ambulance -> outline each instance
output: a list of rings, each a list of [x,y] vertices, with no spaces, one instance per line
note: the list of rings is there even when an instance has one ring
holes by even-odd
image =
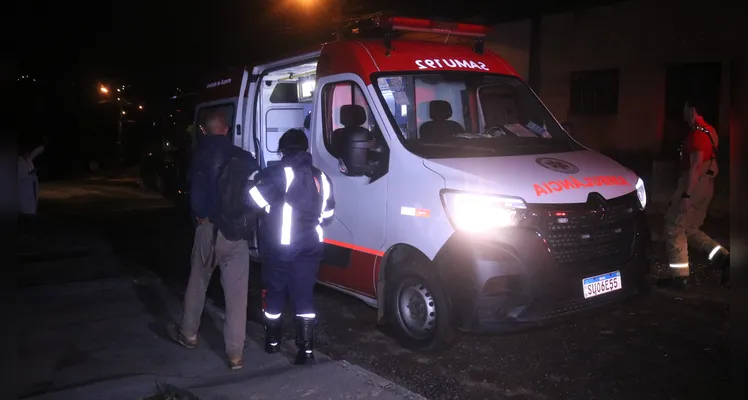
[[[648,198],[642,181],[634,172],[577,142],[564,129],[512,67],[498,55],[484,49],[485,26],[379,15],[353,23],[343,36],[304,53],[244,70],[242,77],[218,79],[208,86],[239,86],[231,98],[203,103],[197,111],[198,126],[210,110],[221,107],[230,112],[234,144],[254,154],[262,168],[279,162],[278,140],[287,129],[302,128],[308,133],[314,164],[331,179],[336,203],[333,221],[324,231],[325,256],[318,277],[320,284],[358,298],[378,310],[378,322],[386,325],[402,346],[423,351],[438,351],[456,344],[463,332],[507,332],[553,322],[619,302],[646,289],[648,230],[644,212]]]

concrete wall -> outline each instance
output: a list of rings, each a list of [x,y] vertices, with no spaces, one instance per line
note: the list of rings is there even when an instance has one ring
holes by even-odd
[[[529,20],[505,23],[495,26],[486,39],[485,48],[498,54],[514,67],[523,79],[527,80],[529,77],[529,63],[530,33],[531,24]]]
[[[722,62],[719,121],[711,121],[725,139],[730,131],[731,99],[735,98],[730,77],[738,68],[730,68],[730,62],[738,52],[736,46],[740,40],[738,11],[725,0],[712,0],[707,8],[701,0],[630,0],[616,4],[543,17],[541,27],[540,66],[541,80],[540,97],[561,122],[567,120],[574,124],[575,137],[587,146],[597,150],[649,154],[653,158],[661,149],[665,116],[666,72],[668,65],[695,62]],[[609,116],[583,116],[569,115],[570,97],[570,72],[602,69],[618,68],[620,72],[618,114]],[[488,47],[506,58],[526,78],[529,70],[530,20],[499,24],[488,40]],[[674,182],[676,172],[671,162],[649,167],[659,175],[651,180],[659,182],[654,194],[661,203],[673,188],[663,186],[660,182]],[[719,196],[720,209],[727,207],[726,181]],[[724,161],[721,170],[729,177],[729,163]],[[714,6],[725,2],[723,7]]]

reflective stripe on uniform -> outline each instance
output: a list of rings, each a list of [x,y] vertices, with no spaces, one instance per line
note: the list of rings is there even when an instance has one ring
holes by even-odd
[[[267,312],[264,312],[265,316],[269,319],[276,319],[280,318],[281,314],[281,313],[276,314],[272,314]]]
[[[289,245],[291,240],[292,207],[288,203],[284,201],[282,215],[281,238],[281,245]],[[285,167],[284,169],[286,180],[286,187],[285,191],[287,193],[294,178],[294,174],[291,167]]]
[[[316,317],[316,314],[314,313],[308,313],[304,314],[298,314],[295,316],[303,318],[312,319]]]
[[[250,195],[255,202],[260,208],[264,208],[268,206],[268,203],[264,198],[259,191],[256,186],[250,189],[249,192]]]
[[[330,185],[325,174],[321,172],[322,186],[323,197],[322,204],[321,214],[319,220],[320,224],[324,219],[332,217],[334,213],[334,209],[326,210],[327,205],[330,195]],[[320,242],[324,241],[323,229],[319,224],[316,229],[319,237]]]
[[[712,260],[717,253],[722,247],[723,246],[717,245],[710,253],[708,257],[709,260]]]
[[[672,268],[688,268],[689,266],[689,264],[687,263],[677,263],[673,264],[669,264],[669,267]]]

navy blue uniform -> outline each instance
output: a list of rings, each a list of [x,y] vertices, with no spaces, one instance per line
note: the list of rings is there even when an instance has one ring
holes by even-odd
[[[255,204],[266,211],[261,220],[259,235],[260,254],[263,259],[263,281],[267,290],[265,314],[270,318],[277,318],[282,312],[287,292],[292,302],[297,315],[306,318],[314,318],[313,289],[317,279],[318,268],[323,256],[323,226],[330,220],[334,212],[334,200],[329,179],[318,169],[312,166],[312,155],[306,152],[297,152],[283,158],[282,162],[264,169],[255,176],[256,185],[250,190],[250,195]]]

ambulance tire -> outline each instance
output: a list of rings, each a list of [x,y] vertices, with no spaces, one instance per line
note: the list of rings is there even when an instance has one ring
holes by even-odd
[[[461,334],[454,326],[450,304],[439,279],[431,274],[422,272],[419,268],[413,266],[409,268],[394,268],[385,285],[385,311],[392,335],[404,347],[412,350],[424,352],[437,352],[449,349],[459,341]],[[415,318],[419,321],[414,323],[412,316],[405,314],[410,312],[404,305],[403,300],[407,297],[415,297],[416,307],[423,311],[425,306],[426,310],[432,310],[434,320],[422,325],[424,319]],[[430,326],[424,330],[408,328],[415,324],[420,326]],[[425,317],[421,311],[421,318]]]

